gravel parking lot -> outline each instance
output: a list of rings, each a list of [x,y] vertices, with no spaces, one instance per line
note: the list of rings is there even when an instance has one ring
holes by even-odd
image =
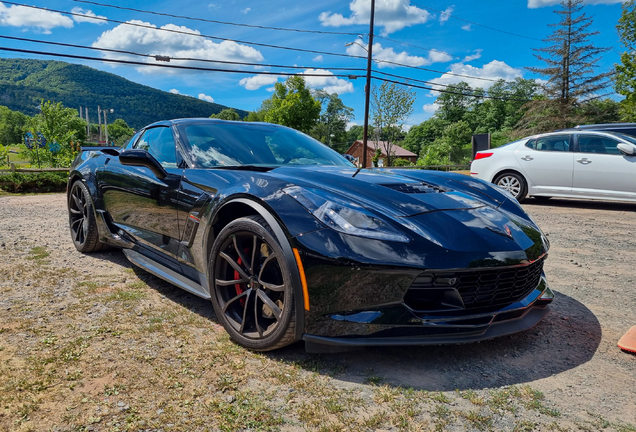
[[[551,252],[545,267],[549,282],[557,295],[550,314],[535,328],[524,333],[477,344],[414,348],[370,349],[331,355],[310,355],[298,344],[273,353],[254,354],[233,344],[215,320],[209,302],[190,295],[130,265],[119,250],[82,256],[73,247],[68,232],[64,194],[0,197],[0,431],[68,431],[321,430],[325,431],[404,430],[599,430],[636,431],[636,355],[622,352],[615,343],[636,321],[636,268],[635,204],[557,200],[540,203],[528,199],[523,205],[550,238]]]

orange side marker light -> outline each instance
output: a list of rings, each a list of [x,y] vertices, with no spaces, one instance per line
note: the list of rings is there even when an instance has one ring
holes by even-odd
[[[304,309],[308,311],[310,310],[309,298],[308,293],[307,284],[304,270],[303,266],[298,250],[295,248],[293,248],[293,252],[297,263],[300,275],[303,292],[304,302]]]

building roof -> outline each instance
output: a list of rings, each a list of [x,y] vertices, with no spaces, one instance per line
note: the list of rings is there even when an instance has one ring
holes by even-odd
[[[391,152],[397,157],[417,157],[418,155],[407,150],[395,144],[391,144]],[[387,141],[374,141],[368,140],[367,143],[370,150],[376,151],[378,144],[383,155],[386,156],[385,151]],[[356,140],[352,145],[346,152],[348,155],[352,150],[356,144],[362,145],[363,141],[361,140]]]

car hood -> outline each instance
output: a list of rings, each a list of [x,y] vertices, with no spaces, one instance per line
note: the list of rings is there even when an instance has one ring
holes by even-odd
[[[498,207],[503,200],[492,193],[482,183],[476,182],[466,176],[461,176],[461,181],[431,172],[416,170],[357,169],[344,167],[281,167],[266,173],[269,175],[305,188],[325,189],[339,195],[344,196],[369,208],[388,212],[394,216],[405,217],[436,211],[451,210],[475,209],[486,206]]]

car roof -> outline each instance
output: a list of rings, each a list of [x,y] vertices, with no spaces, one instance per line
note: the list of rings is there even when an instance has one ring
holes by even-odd
[[[200,123],[205,122],[214,123],[241,124],[246,125],[251,124],[268,125],[268,126],[284,128],[284,126],[279,125],[271,123],[263,122],[252,122],[225,120],[201,117],[203,118],[183,118],[168,120],[159,121],[148,125],[143,128],[144,130],[151,127],[162,126],[168,126],[184,124],[193,123]]]
[[[542,137],[556,136],[566,134],[571,134],[576,133],[585,132],[585,134],[591,134],[603,136],[610,136],[617,137],[610,131],[588,130],[566,129],[568,130],[563,130],[529,136],[523,139],[536,139]]]

